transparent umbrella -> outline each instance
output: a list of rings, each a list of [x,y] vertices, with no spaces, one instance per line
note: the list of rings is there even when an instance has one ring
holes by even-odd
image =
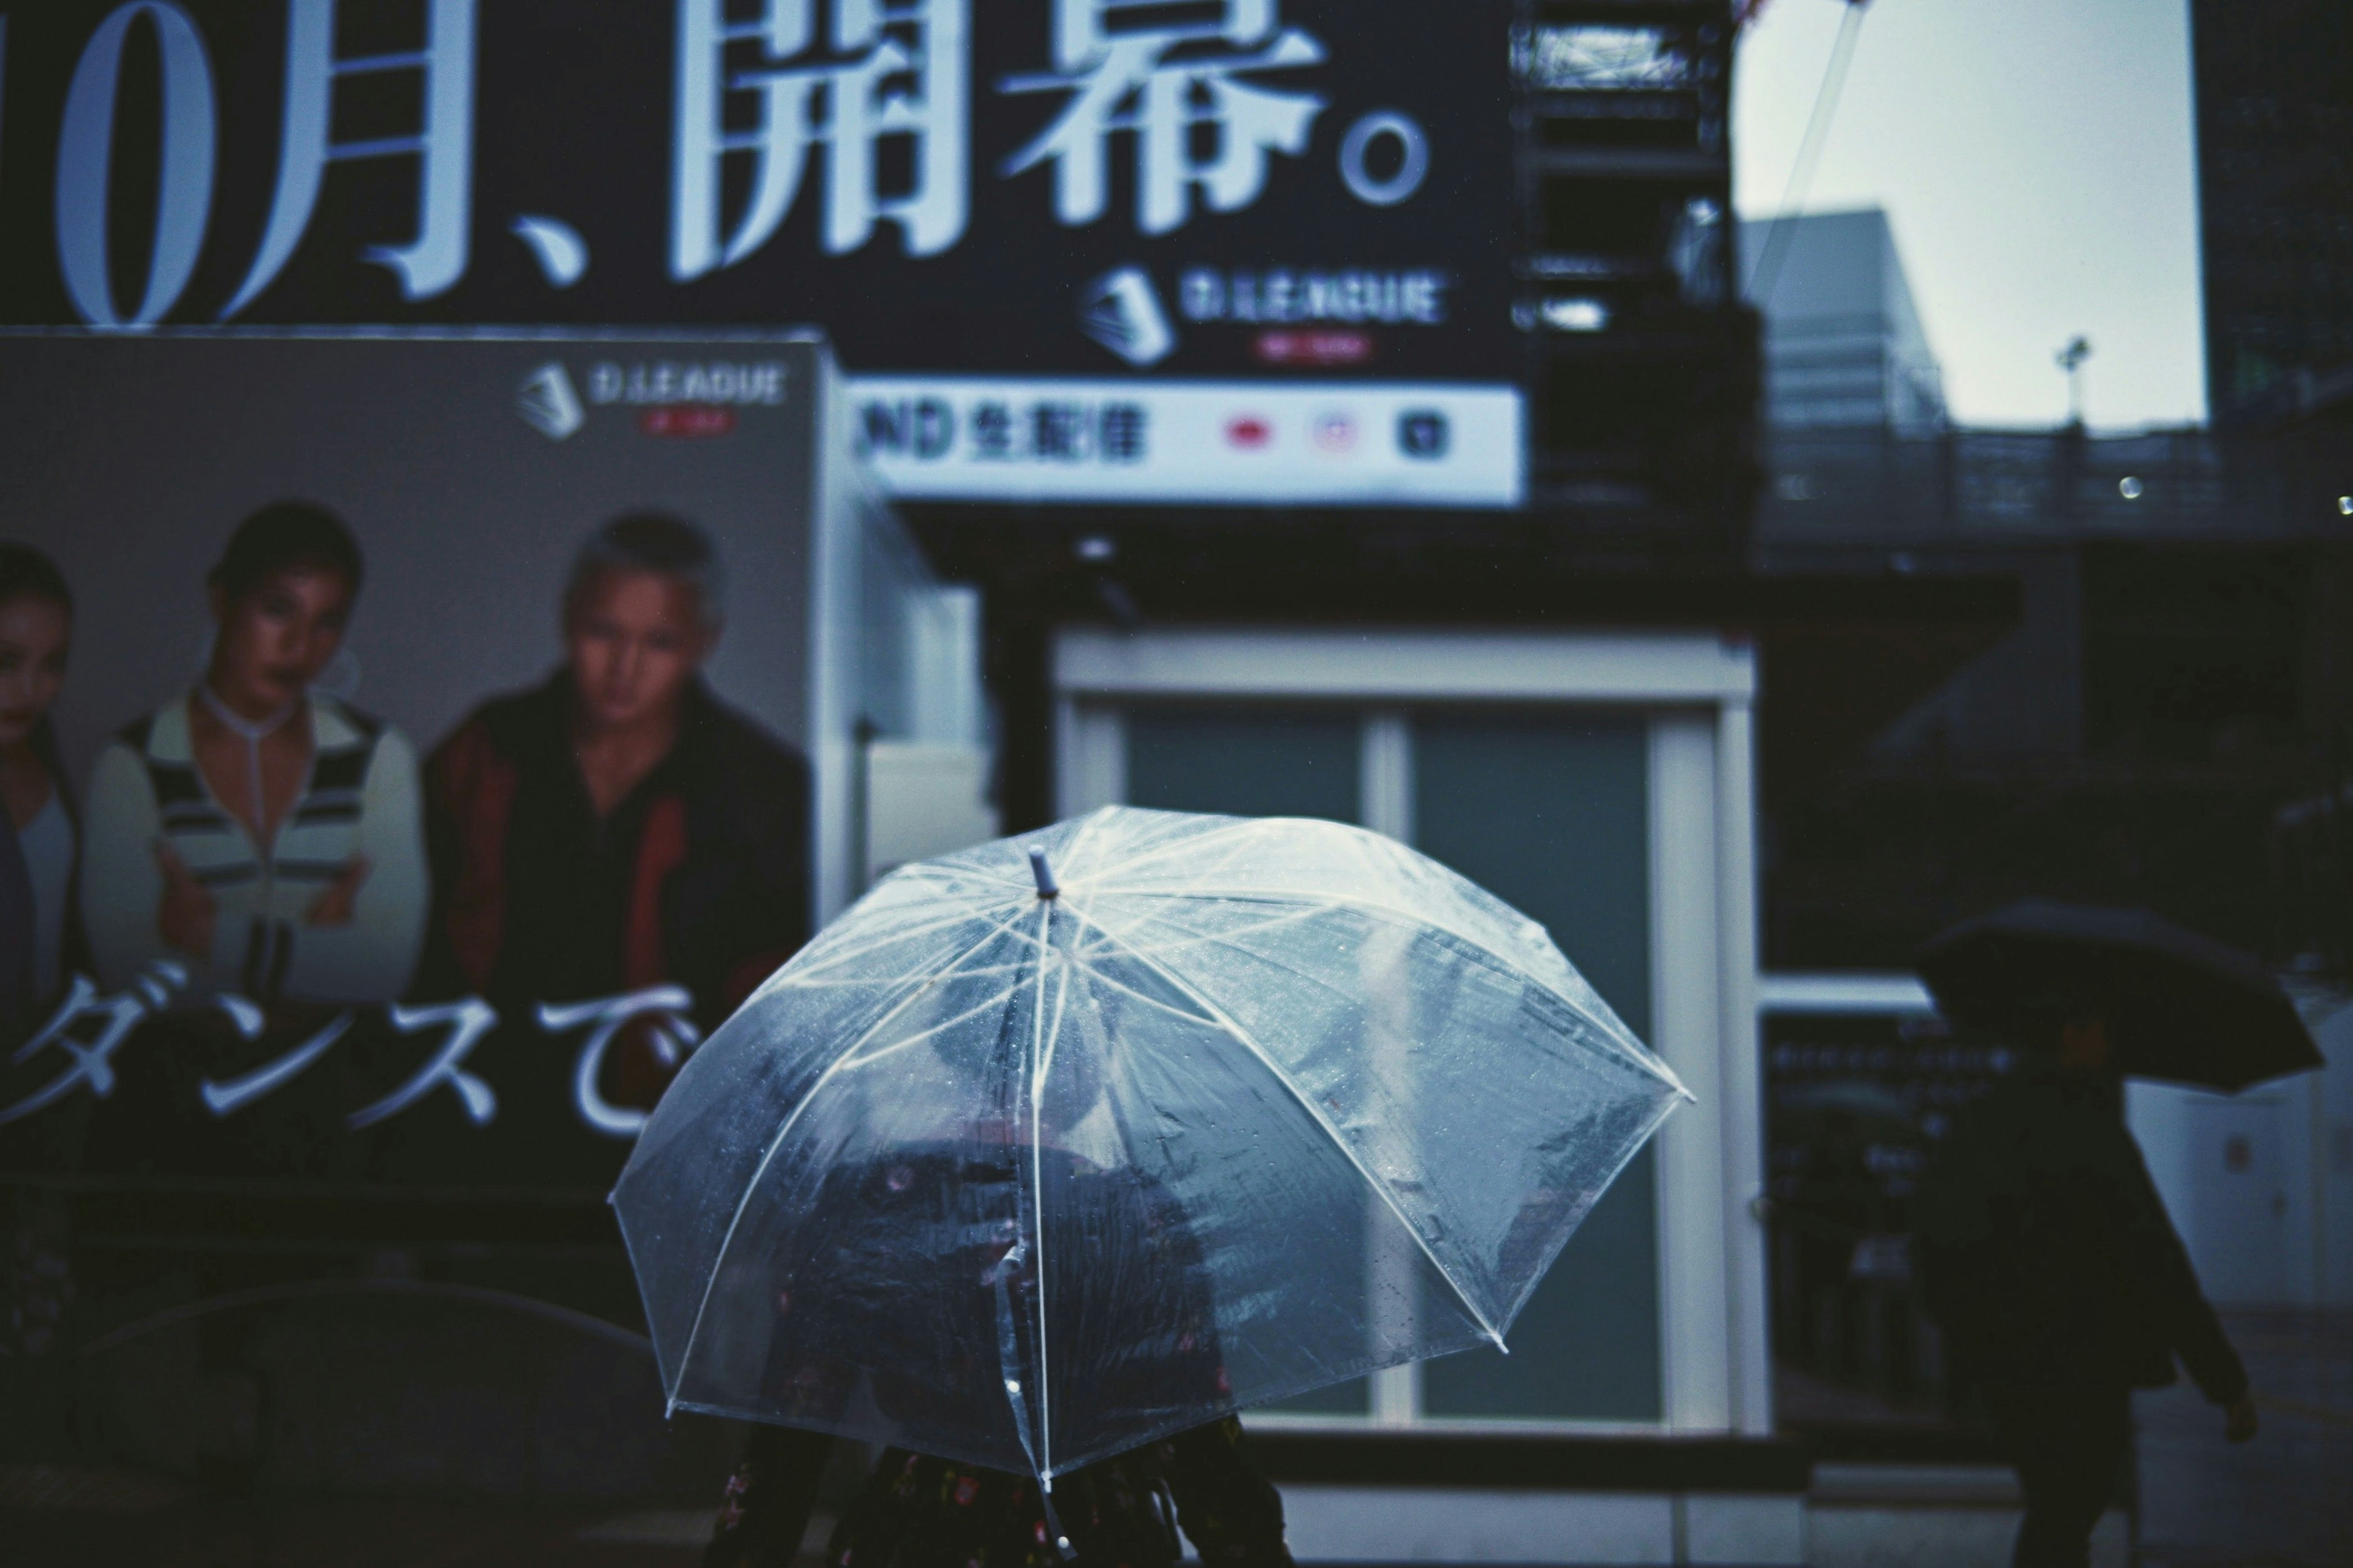
[[[614,1193],[671,1406],[832,1431],[1049,1479],[1230,1411],[1504,1336],[1577,1224],[1684,1091],[1528,918],[1397,841],[1335,822],[1205,816],[1117,807],[892,873],[765,984],[691,1059],[648,1122]]]

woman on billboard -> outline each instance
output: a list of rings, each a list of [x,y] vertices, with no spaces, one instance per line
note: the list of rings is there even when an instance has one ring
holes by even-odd
[[[157,959],[179,963],[197,985],[264,1000],[380,1004],[396,999],[407,984],[422,940],[428,892],[414,752],[403,735],[314,687],[339,653],[363,577],[362,553],[341,520],[317,505],[285,500],[261,509],[241,522],[207,581],[216,631],[206,669],[194,689],[126,728],[99,756],[90,785],[82,892],[92,954],[101,983],[119,988]]]
[[[76,935],[72,884],[78,834],[48,711],[64,683],[72,627],[72,601],[66,583],[49,558],[26,545],[0,542],[0,1050],[23,1038],[63,985]]]

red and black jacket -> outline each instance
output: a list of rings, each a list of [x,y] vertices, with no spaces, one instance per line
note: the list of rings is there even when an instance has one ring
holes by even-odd
[[[434,906],[418,988],[423,996],[482,995],[504,1011],[677,984],[692,993],[697,1023],[707,1034],[808,936],[808,783],[802,758],[696,684],[689,690],[679,742],[607,818],[596,818],[571,751],[569,677],[562,671],[538,689],[485,702],[438,746],[425,768],[427,845],[433,869]]]

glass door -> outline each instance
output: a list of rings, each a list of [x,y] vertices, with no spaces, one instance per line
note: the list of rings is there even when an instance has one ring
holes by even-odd
[[[1360,721],[1347,710],[1187,705],[1140,708],[1128,712],[1125,722],[1127,804],[1144,807],[1240,816],[1314,816],[1346,822],[1359,821],[1362,792]]]
[[[1118,713],[1124,798],[1134,805],[1245,815],[1312,816],[1360,823],[1404,838],[1535,917],[1637,1034],[1649,1037],[1651,1009],[1649,724],[1642,717],[1557,708],[1433,707],[1409,712],[1366,706],[1223,702],[1124,704]],[[1478,1350],[1319,1391],[1272,1408],[1291,1414],[1417,1420],[1657,1421],[1662,1410],[1657,1178],[1651,1152],[1646,1149],[1595,1208],[1524,1311],[1511,1336],[1512,1356]],[[1384,1268],[1383,1258],[1366,1257],[1368,1279]]]
[[[1462,710],[1418,713],[1411,726],[1415,847],[1535,918],[1640,1038],[1652,1037],[1647,724],[1640,718],[1561,711]],[[1647,1144],[1588,1215],[1522,1313],[1509,1339],[1510,1356],[1487,1347],[1440,1359],[1421,1367],[1420,1413],[1430,1417],[1657,1420],[1662,1413],[1655,1148]]]
[[[1140,708],[1124,714],[1125,771],[1128,804],[1159,809],[1243,816],[1313,816],[1347,822],[1360,821],[1363,789],[1361,721],[1350,710],[1306,708],[1168,706]],[[1372,1412],[1371,1381],[1358,1377],[1266,1407],[1293,1414],[1364,1416]]]

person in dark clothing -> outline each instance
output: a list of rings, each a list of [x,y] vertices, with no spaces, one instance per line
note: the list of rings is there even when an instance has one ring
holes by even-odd
[[[1947,1333],[1957,1369],[1974,1378],[2020,1477],[2026,1509],[2013,1560],[2024,1568],[2087,1563],[2089,1537],[2112,1494],[2130,1440],[2130,1390],[2172,1384],[2177,1355],[2210,1401],[2227,1408],[2226,1435],[2245,1441],[2258,1425],[2244,1371],[2202,1291],[2123,1118],[2122,1079],[2112,1070],[2107,1023],[2097,1012],[2074,1007],[2050,1027],[2051,1047],[1968,1110],[1925,1173],[1915,1212],[1927,1307]]]
[[[1177,1530],[1193,1542],[1201,1563],[1244,1568],[1291,1568],[1280,1495],[1251,1463],[1240,1421],[1230,1416],[1058,1478],[1051,1499],[1078,1563],[1113,1568],[1169,1568],[1182,1556]],[[825,1559],[828,1568],[1057,1568],[1062,1563],[1032,1479],[893,1447],[886,1450],[829,1536]],[[703,1568],[788,1568],[798,1552],[834,1439],[821,1433],[764,1426],[756,1429],[727,1486]]]
[[[721,629],[719,564],[702,531],[680,519],[644,513],[621,517],[597,531],[580,551],[564,600],[566,664],[537,689],[492,700],[473,712],[434,752],[426,768],[427,832],[435,897],[419,993],[433,996],[479,994],[505,1013],[678,984],[692,995],[692,1022],[707,1034],[807,939],[808,916],[808,785],[802,758],[711,693],[701,674]],[[617,1040],[605,1071],[616,1103],[648,1104],[665,1080],[675,1046],[653,1037]]]
[[[914,1145],[834,1168],[790,1244],[791,1268],[763,1281],[776,1317],[760,1387],[767,1409],[839,1430],[860,1402],[881,1411],[902,1446],[886,1448],[829,1537],[828,1568],[1043,1568],[1071,1560],[1092,1568],[1174,1568],[1180,1525],[1207,1563],[1289,1568],[1280,1494],[1251,1465],[1237,1419],[1206,1423],[1057,1477],[1049,1499],[1033,1478],[916,1451],[992,1427],[999,1446],[1031,1454],[1042,1423],[1027,1403],[1036,1390],[1082,1384],[1090,1412],[1120,1422],[1176,1425],[1225,1403],[1228,1388],[1206,1268],[1194,1232],[1167,1190],[1131,1165],[1107,1169],[1060,1147],[1029,1151],[1013,1138]],[[757,1426],[723,1499],[705,1568],[786,1568],[801,1542],[833,1439],[816,1432]],[[1043,1245],[1084,1255],[1055,1270],[1043,1303],[1036,1248],[1021,1237],[1025,1211],[1060,1215]],[[1056,1377],[1042,1374],[1030,1323],[1050,1304]],[[1055,1415],[1087,1444],[1085,1413]],[[1039,1184],[1033,1207],[1022,1201],[1025,1172]]]

